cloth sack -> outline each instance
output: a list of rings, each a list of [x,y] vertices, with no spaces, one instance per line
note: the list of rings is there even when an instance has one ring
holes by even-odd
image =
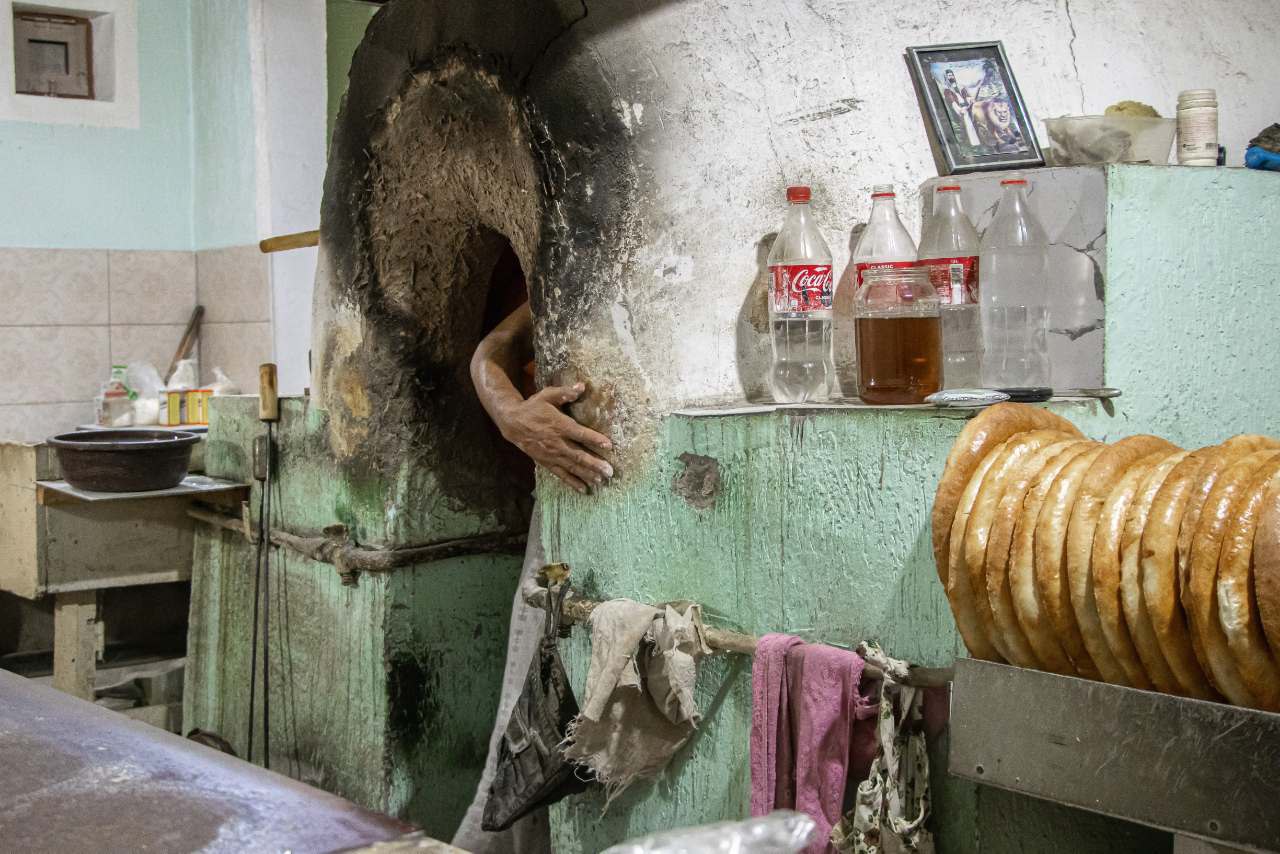
[[[636,780],[656,777],[693,732],[701,718],[694,696],[697,660],[709,653],[698,604],[687,605],[683,613],[670,606],[660,609],[624,598],[598,604],[590,616],[592,652],[582,712],[571,722],[564,745],[565,756],[587,767],[606,790],[607,804]]]
[[[531,664],[521,693],[513,709],[499,751],[494,780],[483,811],[482,829],[489,832],[503,831],[528,813],[556,802],[568,795],[583,791],[588,783],[577,775],[576,766],[563,755],[560,746],[569,725],[579,711],[559,654],[557,645],[563,606],[568,590],[567,583],[545,597],[546,613],[544,632],[538,652]]]

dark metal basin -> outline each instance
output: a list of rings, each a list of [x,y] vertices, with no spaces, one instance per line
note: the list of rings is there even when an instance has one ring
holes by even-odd
[[[135,492],[161,490],[178,485],[187,473],[193,446],[200,440],[197,435],[186,432],[135,430],[94,430],[65,433],[50,438],[47,443],[56,450],[65,478],[71,485],[85,490],[105,492]]]

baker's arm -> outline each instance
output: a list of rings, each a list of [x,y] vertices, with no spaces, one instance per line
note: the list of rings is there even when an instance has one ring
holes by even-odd
[[[584,391],[584,385],[547,387],[525,400],[517,386],[520,373],[533,356],[533,333],[530,307],[527,302],[502,321],[481,341],[471,360],[470,371],[480,401],[505,438],[534,460],[577,491],[587,493],[589,484],[602,484],[613,475],[612,466],[586,449],[609,450],[612,446],[608,438],[579,424],[561,411],[561,407],[576,400]]]

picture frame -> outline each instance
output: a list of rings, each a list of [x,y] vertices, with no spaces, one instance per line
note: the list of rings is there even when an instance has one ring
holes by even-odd
[[[906,58],[941,174],[947,175],[981,171],[1038,167],[1046,162],[1001,41],[991,41],[912,47],[907,48]]]

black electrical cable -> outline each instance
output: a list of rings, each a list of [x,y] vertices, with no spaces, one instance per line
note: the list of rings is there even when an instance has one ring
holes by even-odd
[[[263,605],[263,750],[264,768],[270,769],[270,643],[269,639],[270,621],[270,547],[263,552],[262,566],[264,600]],[[267,422],[267,477],[264,485],[265,499],[266,530],[270,531],[271,497],[274,442],[272,422]]]
[[[252,634],[250,664],[250,688],[248,710],[247,760],[252,762],[254,737],[254,715],[256,696],[256,683],[258,652],[259,606],[263,556],[267,529],[264,516],[266,508],[267,489],[265,481],[260,488],[257,539],[255,558],[255,569]]]

